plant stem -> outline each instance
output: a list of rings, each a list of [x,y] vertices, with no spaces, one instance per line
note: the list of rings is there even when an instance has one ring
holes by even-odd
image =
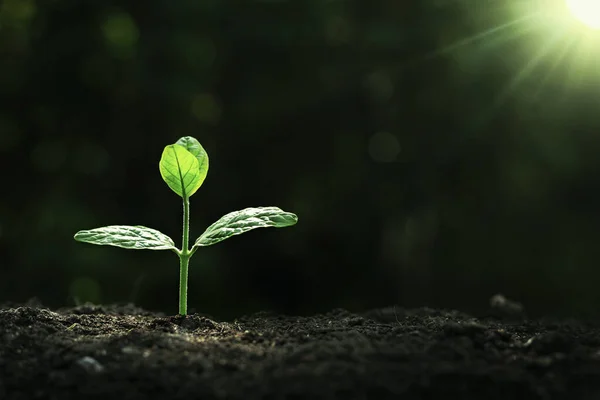
[[[187,315],[187,299],[188,277],[188,271],[189,259],[191,255],[189,251],[189,223],[190,205],[188,196],[184,196],[183,201],[183,231],[182,246],[180,256],[180,280],[179,303],[179,315]]]

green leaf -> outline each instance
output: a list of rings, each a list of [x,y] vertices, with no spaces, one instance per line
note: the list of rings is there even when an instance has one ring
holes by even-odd
[[[295,214],[283,211],[277,207],[258,207],[254,208],[248,208],[226,214],[217,221],[207,228],[205,232],[197,239],[193,247],[209,246],[224,240],[232,236],[241,234],[250,230],[258,228],[271,227],[280,228],[295,225],[299,219]]]
[[[114,225],[88,230],[81,230],[74,235],[74,239],[81,242],[89,243],[99,245],[107,245],[130,249],[170,250],[177,250],[172,239],[164,234],[156,230],[142,226],[135,226]]]
[[[208,172],[209,164],[209,159],[207,153],[198,140],[190,136],[186,136],[181,138],[175,143],[184,147],[193,155],[195,156],[199,163],[199,167],[201,178],[202,183],[206,177]]]
[[[177,144],[165,146],[159,165],[159,168],[162,178],[173,191],[183,198],[188,198],[194,194],[201,185],[206,175],[202,176],[199,167],[198,159],[189,151],[184,147]]]

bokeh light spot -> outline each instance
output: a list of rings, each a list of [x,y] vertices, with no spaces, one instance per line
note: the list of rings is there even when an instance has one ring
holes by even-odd
[[[350,27],[348,21],[344,18],[340,16],[336,16],[328,21],[326,27],[326,37],[329,44],[333,46],[339,45],[343,44],[347,42],[350,36]]]
[[[367,76],[365,80],[365,85],[370,95],[374,100],[383,101],[388,101],[392,96],[394,92],[394,85],[390,77],[386,72],[382,71],[374,71]]]
[[[181,62],[191,68],[210,68],[214,63],[217,57],[217,45],[210,37],[198,37],[186,35],[179,35],[174,38],[174,45],[177,50],[177,52],[181,57]]]
[[[199,121],[211,124],[217,124],[221,117],[221,108],[218,103],[214,96],[209,93],[203,93],[195,96],[191,103],[191,112]]]
[[[33,18],[36,12],[36,6],[34,0],[5,0],[0,8],[0,21],[11,24],[11,25],[29,21]]]
[[[392,162],[395,161],[399,154],[401,149],[399,141],[395,136],[388,132],[377,132],[369,140],[368,148],[369,154],[374,161],[382,163]]]
[[[113,50],[114,54],[119,56],[126,57],[132,56],[139,37],[139,31],[133,19],[127,13],[117,13],[109,16],[105,21],[102,28],[106,43],[111,50]]]

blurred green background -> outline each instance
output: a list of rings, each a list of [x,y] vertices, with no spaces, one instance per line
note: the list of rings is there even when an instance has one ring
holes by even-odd
[[[158,163],[163,147],[188,134],[199,139],[211,157],[208,178],[191,200],[191,239],[224,213],[250,206],[275,205],[300,215],[297,227],[258,230],[200,250],[191,261],[189,308],[223,318],[266,309],[289,313],[310,313],[341,307],[357,310],[386,305],[447,307],[471,311],[486,310],[490,296],[500,292],[523,303],[532,314],[597,315],[600,293],[600,35],[568,21],[563,10],[535,1],[468,0],[464,1],[331,0],[157,1],[3,0],[0,9],[0,301],[21,302],[35,296],[48,306],[133,301],[140,306],[173,314],[177,312],[178,261],[174,253],[129,250],[76,243],[71,236],[78,230],[113,224],[139,224],[158,229],[180,242],[181,202],[159,177]]]

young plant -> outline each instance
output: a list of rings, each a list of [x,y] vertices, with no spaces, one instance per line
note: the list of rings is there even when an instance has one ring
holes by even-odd
[[[298,219],[296,215],[282,210],[276,207],[262,207],[248,208],[226,214],[210,226],[196,240],[190,249],[189,244],[190,197],[198,190],[207,176],[209,161],[207,153],[198,141],[192,137],[182,137],[176,143],[165,147],[159,165],[160,173],[166,184],[183,199],[183,223],[182,246],[179,250],[171,238],[156,230],[142,226],[113,225],[89,230],[81,230],[74,235],[74,240],[99,245],[107,245],[130,249],[171,250],[177,254],[180,260],[179,314],[187,315],[188,264],[190,259],[200,247],[212,245],[228,238],[256,228],[271,227],[279,228],[295,225]]]

